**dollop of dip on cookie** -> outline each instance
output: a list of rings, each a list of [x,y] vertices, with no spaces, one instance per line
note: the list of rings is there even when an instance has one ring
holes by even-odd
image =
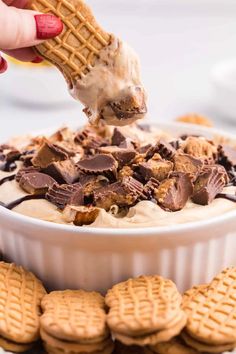
[[[21,214],[48,221],[83,226],[90,225],[94,227],[128,228],[175,225],[216,217],[236,208],[236,149],[233,143],[217,138],[210,140],[202,136],[185,135],[181,136],[174,136],[150,126],[134,124],[128,127],[110,127],[104,124],[97,126],[88,125],[77,131],[64,127],[50,137],[40,136],[31,139],[27,145],[22,147],[18,140],[17,144],[0,145],[0,201],[2,206]]]
[[[85,107],[84,111],[88,117],[91,124],[96,124],[101,120],[110,125],[121,126],[130,124],[144,117],[147,111],[146,101],[147,96],[142,84],[141,79],[140,66],[138,57],[134,51],[124,42],[112,35],[110,45],[102,49],[94,64],[90,69],[88,73],[76,81],[71,89],[71,93],[74,98],[82,102]]]

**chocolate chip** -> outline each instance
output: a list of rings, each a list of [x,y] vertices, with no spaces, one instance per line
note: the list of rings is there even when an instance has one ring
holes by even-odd
[[[201,171],[203,167],[203,161],[192,156],[187,154],[177,153],[179,154],[176,154],[173,161],[174,161],[174,170],[177,172],[181,172],[190,174],[194,182]]]
[[[20,187],[25,191],[30,194],[35,195],[41,195],[45,194],[48,190],[55,182],[55,180],[49,176],[45,174],[38,172],[33,172],[29,173],[24,173],[19,182]]]
[[[63,161],[67,159],[68,158],[68,154],[60,147],[47,141],[45,141],[39,149],[35,155],[32,160],[32,164],[37,167],[43,168],[47,168],[51,163],[59,161]]]
[[[67,159],[69,160],[54,162],[52,163],[45,169],[43,171],[54,178],[58,183],[61,183],[72,184],[79,180],[80,173],[77,169],[75,164],[72,159]]]
[[[116,176],[117,170],[118,165],[116,161],[111,155],[104,154],[100,154],[93,157],[85,159],[79,161],[76,165],[79,171],[81,171],[87,174],[100,174],[105,173],[103,174],[111,176]]]
[[[159,188],[155,189],[155,193],[154,194],[155,198],[160,206],[166,210],[171,211],[178,211],[183,209],[189,199],[192,195],[193,191],[193,185],[189,176],[189,175],[182,173],[173,173],[171,177],[160,184]]]
[[[79,205],[83,205],[84,203],[84,198],[83,191],[80,184],[70,185],[67,184],[61,185],[54,183],[51,187],[46,194],[46,199],[58,207],[58,208],[63,210],[67,204]]]
[[[156,145],[151,147],[147,152],[146,157],[147,159],[151,159],[156,153],[160,154],[163,159],[170,160],[173,158],[176,152],[176,151],[172,145],[166,141],[160,140]]]
[[[144,162],[139,164],[139,171],[144,180],[147,181],[152,177],[159,181],[161,181],[167,178],[170,172],[173,171],[173,164],[171,161],[165,160],[157,160],[151,159],[147,161],[149,162]]]
[[[34,166],[31,166],[22,168],[20,170],[19,169],[15,177],[15,179],[17,182],[21,182],[20,181],[23,176],[24,175],[30,173],[40,172],[40,168],[32,167]]]
[[[106,147],[102,147],[98,149],[99,152],[105,154],[109,154],[113,156],[117,161],[119,165],[119,166],[121,169],[124,165],[132,163],[136,155],[136,154],[135,150],[131,149],[127,149],[114,146],[108,146]]]
[[[109,210],[113,205],[117,205],[121,207],[130,206],[134,204],[143,193],[143,185],[138,181],[131,177],[125,177],[120,181],[112,184],[104,188],[97,190],[94,195],[94,202],[96,206],[100,208],[104,208],[105,210]]]
[[[194,186],[194,192],[192,198],[193,202],[200,205],[207,205],[211,203],[219,193],[221,193],[227,183],[228,177],[226,172],[223,166],[217,165],[212,166],[206,166],[198,177]]]

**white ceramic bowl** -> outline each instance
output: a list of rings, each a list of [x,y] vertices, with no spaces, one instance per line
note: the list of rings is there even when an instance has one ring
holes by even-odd
[[[22,265],[36,273],[45,283],[50,288],[58,289],[71,288],[81,288],[105,291],[115,283],[133,276],[144,274],[159,274],[172,279],[176,282],[180,290],[184,290],[195,284],[207,282],[218,272],[227,266],[236,265],[236,210],[211,219],[174,226],[145,228],[141,229],[122,229],[82,228],[73,226],[54,224],[23,216],[0,207],[0,247],[6,259]],[[174,131],[176,135],[192,132],[194,134],[203,134],[209,138],[219,131],[187,125],[179,124],[163,125],[164,130]],[[234,137],[225,134],[225,136],[233,139]]]

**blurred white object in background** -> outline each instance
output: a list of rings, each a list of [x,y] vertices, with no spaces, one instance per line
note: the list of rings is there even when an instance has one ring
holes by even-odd
[[[38,107],[45,108],[52,108],[59,109],[74,103],[68,92],[66,82],[64,78],[54,66],[47,64],[41,64],[21,63],[14,59],[8,57],[7,60],[9,64],[9,69],[14,76],[14,80],[10,79],[6,80],[4,86],[4,93],[12,102],[16,103],[20,106],[24,106],[29,108],[34,107],[37,109]]]
[[[236,122],[236,58],[224,61],[216,65],[213,69],[211,75],[211,79],[213,87],[213,103],[217,110],[223,114],[226,117]]]

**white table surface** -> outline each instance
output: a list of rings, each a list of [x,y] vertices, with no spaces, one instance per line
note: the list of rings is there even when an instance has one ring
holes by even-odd
[[[231,0],[206,0],[202,1],[188,0],[131,0],[127,1],[121,0],[87,0],[93,5],[98,18],[105,28],[116,33],[126,40],[136,49],[141,59],[144,82],[149,94],[149,119],[153,122],[172,119],[182,113],[195,111],[211,116],[218,126],[236,132],[236,122],[230,122],[215,110],[214,101],[211,96],[210,71],[215,64],[225,59],[236,57],[236,2]],[[56,71],[48,74],[39,69],[24,70],[11,65],[8,73],[0,76],[0,141],[4,140],[10,135],[15,135],[53,126],[57,126],[70,121],[81,123],[85,122],[79,103],[73,101],[66,92],[66,87],[60,73]],[[36,98],[36,102],[30,101],[25,103],[23,99],[32,95]],[[43,104],[37,99],[41,94],[48,104]],[[17,103],[16,95],[22,97]],[[41,93],[37,96],[37,90]]]

